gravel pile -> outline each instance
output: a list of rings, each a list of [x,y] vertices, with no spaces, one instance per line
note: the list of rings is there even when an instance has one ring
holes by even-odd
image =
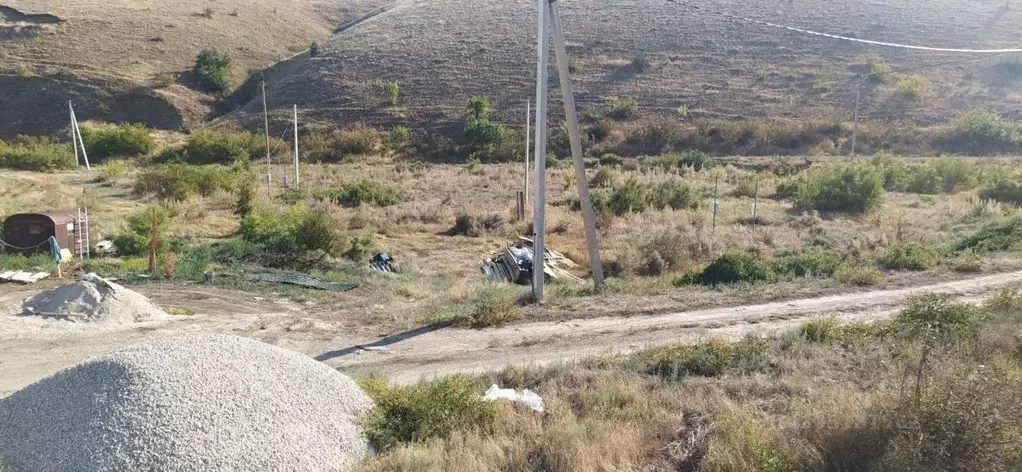
[[[134,291],[104,279],[94,274],[87,274],[79,282],[62,286],[41,292],[25,301],[22,308],[25,313],[43,316],[54,316],[76,321],[95,322],[130,323],[155,320],[170,316],[150,302],[146,297]]]
[[[245,338],[222,335],[193,335],[147,343],[92,359],[52,375],[0,401],[0,455],[15,471],[115,471],[140,470],[181,471],[340,471],[358,463],[370,450],[358,427],[358,416],[373,406],[370,398],[349,378],[331,368],[301,354]]]

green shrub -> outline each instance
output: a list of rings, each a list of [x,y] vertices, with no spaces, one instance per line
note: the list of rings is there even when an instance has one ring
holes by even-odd
[[[512,322],[522,320],[524,315],[512,295],[497,289],[485,289],[479,294],[471,312],[465,316],[455,319],[455,325],[461,326],[469,326],[477,329],[502,326]]]
[[[834,278],[843,283],[861,286],[870,286],[879,284],[884,281],[884,276],[877,268],[870,266],[860,266],[848,264],[843,264],[834,271]]]
[[[379,150],[383,139],[381,133],[374,129],[363,126],[359,126],[342,132],[333,140],[332,145],[334,153],[342,156],[347,155],[364,155],[371,154]]]
[[[392,152],[399,152],[409,148],[414,144],[414,136],[411,130],[404,126],[397,126],[384,136],[383,143],[384,147]]]
[[[374,255],[378,248],[375,238],[371,233],[364,233],[350,236],[347,240],[346,246],[343,253],[344,257],[355,262],[366,262]]]
[[[674,120],[666,118],[656,118],[641,122],[628,136],[628,142],[641,146],[649,152],[658,153],[664,152],[671,149],[680,144],[685,134],[684,129],[681,124]],[[620,114],[628,115],[623,112],[616,112]]]
[[[841,264],[840,260],[836,255],[826,252],[800,250],[802,251],[791,251],[779,254],[777,258],[773,263],[775,272],[779,274],[785,274],[797,277],[831,277]]]
[[[922,96],[927,95],[932,92],[932,85],[929,79],[923,75],[913,74],[901,77],[898,81],[896,85],[899,91],[909,100],[914,100]]]
[[[113,128],[99,128],[81,127],[81,136],[89,155],[90,163],[101,163],[112,157],[134,157],[147,155],[155,149],[156,143],[148,128],[141,124],[126,124]]]
[[[690,150],[683,153],[679,156],[679,166],[691,167],[694,171],[702,171],[712,169],[717,164],[713,157],[701,151],[695,150]]]
[[[691,258],[691,252],[688,241],[681,232],[666,230],[636,237],[632,245],[632,250],[630,256],[634,270],[637,274],[647,276],[657,276],[681,268],[683,264]]]
[[[194,70],[202,85],[206,90],[220,96],[226,96],[230,90],[230,71],[231,59],[227,54],[214,49],[205,49],[199,53]]]
[[[109,183],[115,182],[127,173],[127,168],[123,163],[117,162],[107,162],[107,163],[98,168],[99,178],[98,176],[97,181]]]
[[[986,200],[991,199],[1005,203],[1011,203],[1015,205],[1022,206],[1022,185],[1015,181],[1001,180],[993,186],[983,189],[979,195],[981,199]]]
[[[606,115],[611,118],[620,120],[635,119],[638,115],[638,102],[633,98],[613,96],[608,96],[604,98],[604,105],[607,110]]]
[[[393,82],[388,82],[383,85],[384,91],[387,97],[387,102],[392,106],[397,106],[401,88],[399,82],[395,81]]]
[[[385,451],[403,443],[424,442],[434,438],[442,438],[454,431],[464,428],[487,428],[496,416],[496,404],[483,399],[481,394],[482,386],[468,376],[453,376],[409,386],[393,386],[378,378],[363,379],[358,382],[361,388],[366,391],[375,402],[375,406],[362,422],[362,430],[377,450]]]
[[[1022,319],[1022,291],[1020,291],[1020,285],[1016,284],[1003,287],[997,294],[986,301],[984,307],[992,313],[1004,317],[1015,319]]]
[[[935,341],[951,341],[972,335],[976,333],[981,323],[988,317],[988,313],[976,305],[959,301],[956,295],[944,293],[930,293],[911,298],[904,309],[895,316],[894,321],[896,327],[906,334],[928,342]]]
[[[776,279],[776,275],[770,265],[755,255],[744,252],[728,252],[718,258],[705,268],[700,277],[701,283],[705,285],[714,285],[742,282],[772,281]]]
[[[184,164],[167,164],[148,167],[138,174],[133,189],[136,194],[142,196],[150,195],[160,199],[179,200],[184,200],[195,195],[209,196],[219,190],[232,191],[236,184],[236,176],[228,169],[221,166],[195,166]]]
[[[469,153],[473,155],[479,154],[485,156],[496,154],[496,149],[500,147],[511,135],[510,130],[502,124],[490,121],[489,119],[471,120],[466,126],[463,135]]]
[[[956,191],[972,188],[976,182],[976,169],[975,165],[960,159],[950,158],[931,159],[921,166],[908,168],[904,190],[915,193],[932,195],[942,193],[952,194]],[[902,190],[897,188],[891,190]]]
[[[610,188],[614,186],[617,179],[616,173],[611,168],[600,168],[594,176],[590,180],[590,186],[594,188]]]
[[[489,118],[491,109],[491,102],[489,98],[485,96],[474,96],[466,103],[466,110],[471,120],[474,121],[484,120]]]
[[[641,212],[645,211],[648,205],[648,188],[634,179],[630,179],[623,184],[615,188],[612,192],[608,203],[610,210],[617,215],[621,215],[632,212]]]
[[[675,210],[687,208],[694,209],[698,207],[700,200],[700,196],[689,186],[677,181],[665,181],[658,184],[648,191],[647,196],[650,206],[660,210],[667,208],[675,209]]]
[[[803,339],[811,342],[822,343],[832,340],[841,323],[837,317],[826,317],[816,318],[803,322],[799,327],[797,331],[798,336]]]
[[[617,166],[622,164],[623,162],[620,156],[615,154],[609,153],[600,156],[599,161],[600,166]]]
[[[45,270],[55,265],[54,259],[48,254],[6,254],[0,253],[0,268],[4,271],[20,271],[40,269]]]
[[[157,256],[161,255],[172,249],[171,240],[167,233],[170,223],[175,216],[174,212],[164,206],[154,206],[132,215],[128,219],[128,229],[114,237],[113,242],[120,256],[131,257],[138,257],[147,256],[151,242],[152,230],[152,215],[156,216],[158,234],[157,249]]]
[[[800,183],[800,180],[795,178],[783,181],[776,186],[775,191],[771,198],[776,200],[785,201],[785,200],[794,201],[798,196],[798,191]]]
[[[890,270],[907,271],[919,271],[930,270],[936,267],[938,260],[938,253],[935,248],[914,243],[908,244],[900,245],[889,248],[877,261],[880,267]]]
[[[0,167],[30,171],[51,171],[73,169],[77,167],[75,160],[75,154],[70,144],[57,143],[45,137],[36,138],[19,135],[11,145],[0,140]]]
[[[1022,239],[1022,216],[1009,217],[988,223],[976,232],[957,243],[956,249],[960,251],[970,249],[974,252],[1005,251],[1017,248]]]
[[[156,162],[172,162],[183,157],[185,162],[198,165],[211,164],[232,164],[250,161],[253,148],[258,148],[258,136],[241,133],[207,130],[198,130],[189,135],[185,145],[180,151],[166,151],[157,156]]]
[[[874,55],[870,55],[865,58],[865,63],[867,70],[867,76],[871,82],[878,84],[887,82],[892,70],[890,63],[878,56]]]
[[[884,203],[885,193],[882,175],[874,167],[863,165],[841,165],[822,169],[800,180],[796,197],[796,205],[804,209],[813,209],[823,212],[867,213],[879,209]]]
[[[732,177],[732,181],[734,186],[730,192],[731,196],[739,198],[753,198],[757,196],[759,182],[759,176],[752,173],[740,173]]]
[[[837,317],[822,317],[807,321],[800,325],[796,333],[802,339],[814,343],[851,342],[864,340],[884,338],[892,334],[892,324],[888,321],[842,323]]]
[[[365,180],[343,185],[340,189],[317,192],[316,197],[321,198],[326,198],[346,207],[358,207],[364,205],[372,205],[382,207],[392,206],[405,201],[406,197],[400,190],[386,186],[374,181]]]
[[[950,122],[947,130],[946,143],[951,150],[970,155],[983,155],[1019,152],[1022,148],[1022,122],[1003,117],[994,111],[983,109],[974,109],[957,113]]]
[[[300,203],[285,209],[278,209],[266,206],[256,207],[242,219],[239,232],[243,240],[262,245],[286,258],[296,250],[311,251],[322,251],[330,255],[334,252],[338,236],[336,226],[330,219],[326,211],[321,209],[315,210],[304,204]]]
[[[650,350],[639,355],[645,361],[647,373],[657,376],[669,381],[676,381],[688,376],[716,377],[735,370],[744,371],[753,370],[764,364],[769,344],[762,340],[748,338],[742,341],[731,343],[720,340],[712,340],[706,343],[694,346],[686,345],[667,346]]]

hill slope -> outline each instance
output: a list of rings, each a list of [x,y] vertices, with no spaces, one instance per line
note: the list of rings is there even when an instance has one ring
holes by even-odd
[[[139,120],[162,128],[205,120],[211,99],[177,84],[162,90],[152,90],[157,74],[189,71],[200,49],[215,47],[229,53],[234,60],[234,82],[241,83],[250,69],[259,69],[306,49],[310,42],[328,39],[336,27],[357,19],[375,8],[371,0],[296,0],[285,4],[264,0],[189,0],[150,2],[123,0],[65,2],[60,0],[0,0],[0,91],[0,137],[20,132],[37,133],[53,132],[65,124],[66,100],[75,99],[81,119]],[[167,110],[144,110],[156,103]],[[147,97],[147,101],[136,101],[139,96]]]
[[[672,113],[680,105],[686,105],[698,116],[797,116],[820,114],[850,116],[855,100],[855,85],[864,70],[863,55],[877,54],[893,65],[887,84],[872,84],[865,89],[863,116],[888,119],[912,118],[924,122],[944,122],[954,110],[985,105],[1009,114],[1022,115],[1022,72],[1016,55],[982,56],[894,49],[805,35],[731,19],[659,0],[569,0],[562,2],[570,53],[577,59],[575,85],[581,107],[599,105],[607,95],[636,97],[645,113]],[[267,71],[269,103],[282,114],[296,103],[307,119],[336,123],[365,122],[386,124],[402,122],[429,127],[453,126],[462,114],[464,101],[475,95],[489,95],[501,117],[517,124],[525,101],[534,95],[535,59],[535,3],[529,0],[399,0],[380,13],[343,30],[322,48],[319,58],[299,55]],[[947,47],[1018,47],[1022,42],[1022,8],[1006,8],[1003,0],[917,2],[913,0],[836,0],[831,2],[754,0],[746,2],[696,2],[705,7],[788,25],[877,40]],[[909,99],[897,82],[911,71],[929,79],[932,91]],[[244,89],[234,99],[243,106],[230,117],[241,119],[261,112],[261,103]],[[399,81],[403,93],[398,107],[386,107],[382,83]],[[637,70],[632,61],[644,55],[649,66]]]

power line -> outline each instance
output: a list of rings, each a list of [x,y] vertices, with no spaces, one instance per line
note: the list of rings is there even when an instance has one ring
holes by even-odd
[[[1005,53],[1015,53],[1022,52],[1022,48],[1016,49],[978,49],[956,48],[945,48],[902,44],[848,37],[777,24],[765,21],[713,10],[681,0],[665,0],[670,3],[730,19],[742,21],[804,34],[879,46],[936,52],[992,54]]]

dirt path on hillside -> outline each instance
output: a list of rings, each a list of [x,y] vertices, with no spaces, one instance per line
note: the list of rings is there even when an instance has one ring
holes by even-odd
[[[891,315],[912,295],[933,291],[953,293],[970,300],[979,300],[1010,284],[1022,282],[1022,271],[904,289],[848,294],[737,307],[710,309],[652,316],[594,318],[574,321],[528,323],[496,329],[478,330],[428,327],[380,336],[370,326],[356,331],[324,314],[309,314],[303,307],[285,300],[266,299],[250,294],[220,289],[176,288],[159,287],[139,289],[163,305],[190,299],[201,300],[205,308],[197,316],[176,318],[168,322],[148,322],[125,327],[78,324],[15,315],[19,301],[35,291],[25,288],[0,292],[0,398],[62,368],[103,353],[148,340],[188,333],[207,332],[229,333],[253,338],[302,352],[352,375],[380,374],[403,384],[443,374],[497,370],[507,366],[568,362],[595,355],[624,353],[667,343],[692,342],[711,337],[736,338],[749,334],[770,334],[790,329],[808,317],[834,315],[846,320],[871,320]]]

